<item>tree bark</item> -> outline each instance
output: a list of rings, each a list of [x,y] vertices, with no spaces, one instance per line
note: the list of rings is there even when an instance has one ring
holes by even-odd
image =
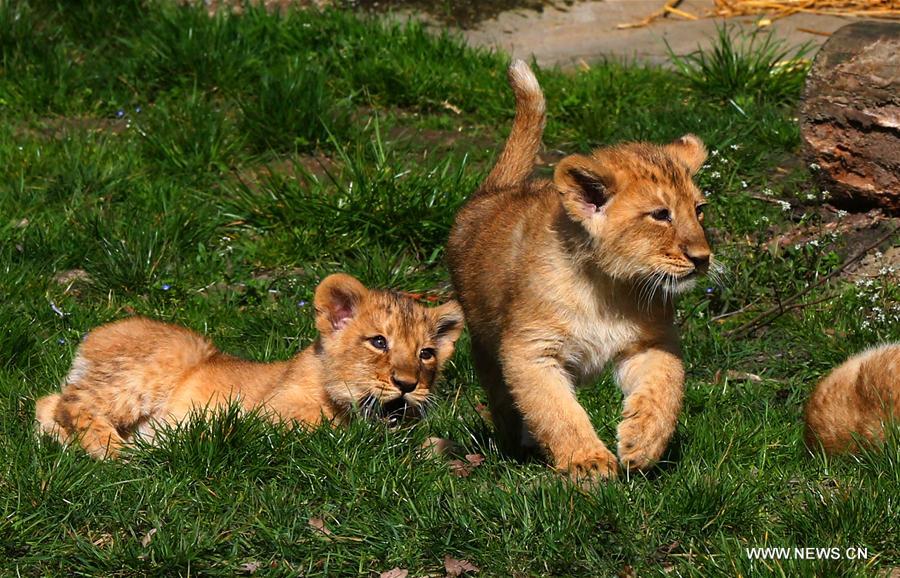
[[[900,214],[900,22],[861,21],[841,28],[821,47],[807,79],[800,114],[804,155],[820,185],[831,194],[831,203],[854,211],[879,207],[893,214]]]

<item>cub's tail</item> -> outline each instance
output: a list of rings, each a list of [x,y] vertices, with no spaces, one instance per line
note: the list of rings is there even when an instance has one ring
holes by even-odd
[[[510,134],[504,148],[492,170],[481,187],[481,191],[500,190],[522,184],[531,175],[535,156],[539,149],[545,123],[545,99],[537,79],[526,62],[517,59],[512,62],[508,70],[508,79],[516,97],[516,114]]]

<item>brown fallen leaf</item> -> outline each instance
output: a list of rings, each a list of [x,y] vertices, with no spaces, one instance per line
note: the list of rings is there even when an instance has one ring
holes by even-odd
[[[399,568],[393,568],[393,569],[380,573],[380,578],[407,578],[408,574],[409,574],[408,570]]]
[[[479,402],[475,405],[475,409],[481,418],[488,422],[492,422],[492,419],[489,408],[484,404]]]
[[[141,545],[146,548],[151,542],[153,538],[153,536],[157,533],[158,529],[156,528],[151,528],[141,539]]]
[[[323,519],[314,517],[309,519],[308,523],[311,528],[327,536],[331,536],[333,534],[331,530],[327,527]]]
[[[452,460],[448,462],[451,472],[458,477],[468,477],[475,468],[481,465],[484,461],[484,457],[480,454],[466,454],[465,460]]]
[[[475,467],[482,465],[485,459],[483,455],[479,454],[467,454],[465,457],[467,461]]]
[[[455,577],[468,573],[476,573],[480,571],[478,567],[466,560],[460,560],[445,554],[444,563],[445,569],[448,576]]]

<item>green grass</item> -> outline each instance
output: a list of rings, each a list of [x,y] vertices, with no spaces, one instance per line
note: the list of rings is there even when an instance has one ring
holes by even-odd
[[[828,216],[816,208],[822,192],[794,161],[800,141],[792,110],[803,71],[765,74],[766,49],[732,54],[735,63],[758,72],[732,79],[712,55],[690,74],[609,63],[576,73],[539,70],[549,104],[548,148],[574,152],[625,139],[665,140],[694,131],[716,151],[698,178],[710,199],[708,227],[715,249],[731,270],[724,284],[687,294],[679,307],[688,377],[684,412],[665,461],[654,471],[583,492],[564,483],[539,462],[518,463],[498,453],[491,428],[476,410],[485,399],[475,377],[465,336],[446,376],[435,412],[423,423],[399,430],[358,422],[345,429],[292,432],[228,412],[169,433],[158,447],[141,447],[119,463],[99,463],[32,434],[34,398],[57,389],[82,336],[96,325],[137,312],[205,331],[226,351],[260,360],[285,359],[314,338],[310,301],[316,282],[329,272],[345,270],[376,286],[445,294],[448,282],[442,250],[455,211],[483,178],[513,118],[512,99],[505,83],[506,56],[470,50],[451,36],[432,36],[416,25],[383,24],[344,12],[292,12],[280,18],[251,8],[241,17],[216,17],[163,2],[0,2],[0,312],[0,575],[236,575],[374,575],[398,566],[417,576],[442,573],[445,554],[473,562],[484,575],[664,575],[868,575],[900,565],[898,489],[900,445],[890,441],[884,452],[833,461],[805,453],[799,413],[813,383],[833,366],[866,345],[898,338],[898,287],[883,277],[866,284],[839,281],[809,293],[810,307],[790,311],[757,333],[733,339],[725,333],[821,278],[855,250],[854,237],[822,238],[817,245],[772,249],[772,238],[797,224],[815,226]],[[745,547],[868,547],[868,561],[750,561]],[[579,394],[604,440],[612,444],[621,398],[608,375]],[[455,476],[445,461],[420,456],[417,449],[428,436],[445,436],[487,459],[467,477]],[[310,519],[322,519],[330,535],[310,527]],[[762,197],[790,203],[788,212]]]

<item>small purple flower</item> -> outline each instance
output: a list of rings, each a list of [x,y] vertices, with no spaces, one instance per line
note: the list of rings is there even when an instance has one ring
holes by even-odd
[[[119,109],[116,113],[116,117],[119,118],[123,118],[125,115],[125,113],[123,109]]]
[[[142,108],[140,106],[136,106],[134,110],[135,110],[135,113],[140,114],[142,112]]]
[[[168,284],[164,284],[160,287],[163,291],[167,291],[172,287]]]
[[[297,307],[304,307],[307,305],[307,301],[303,300],[300,300],[297,305],[299,306]]]
[[[710,295],[714,293],[715,289],[712,287],[707,287],[705,291],[707,295]]]
[[[59,338],[57,341],[58,344],[63,345],[67,342],[66,341],[64,338]]]

